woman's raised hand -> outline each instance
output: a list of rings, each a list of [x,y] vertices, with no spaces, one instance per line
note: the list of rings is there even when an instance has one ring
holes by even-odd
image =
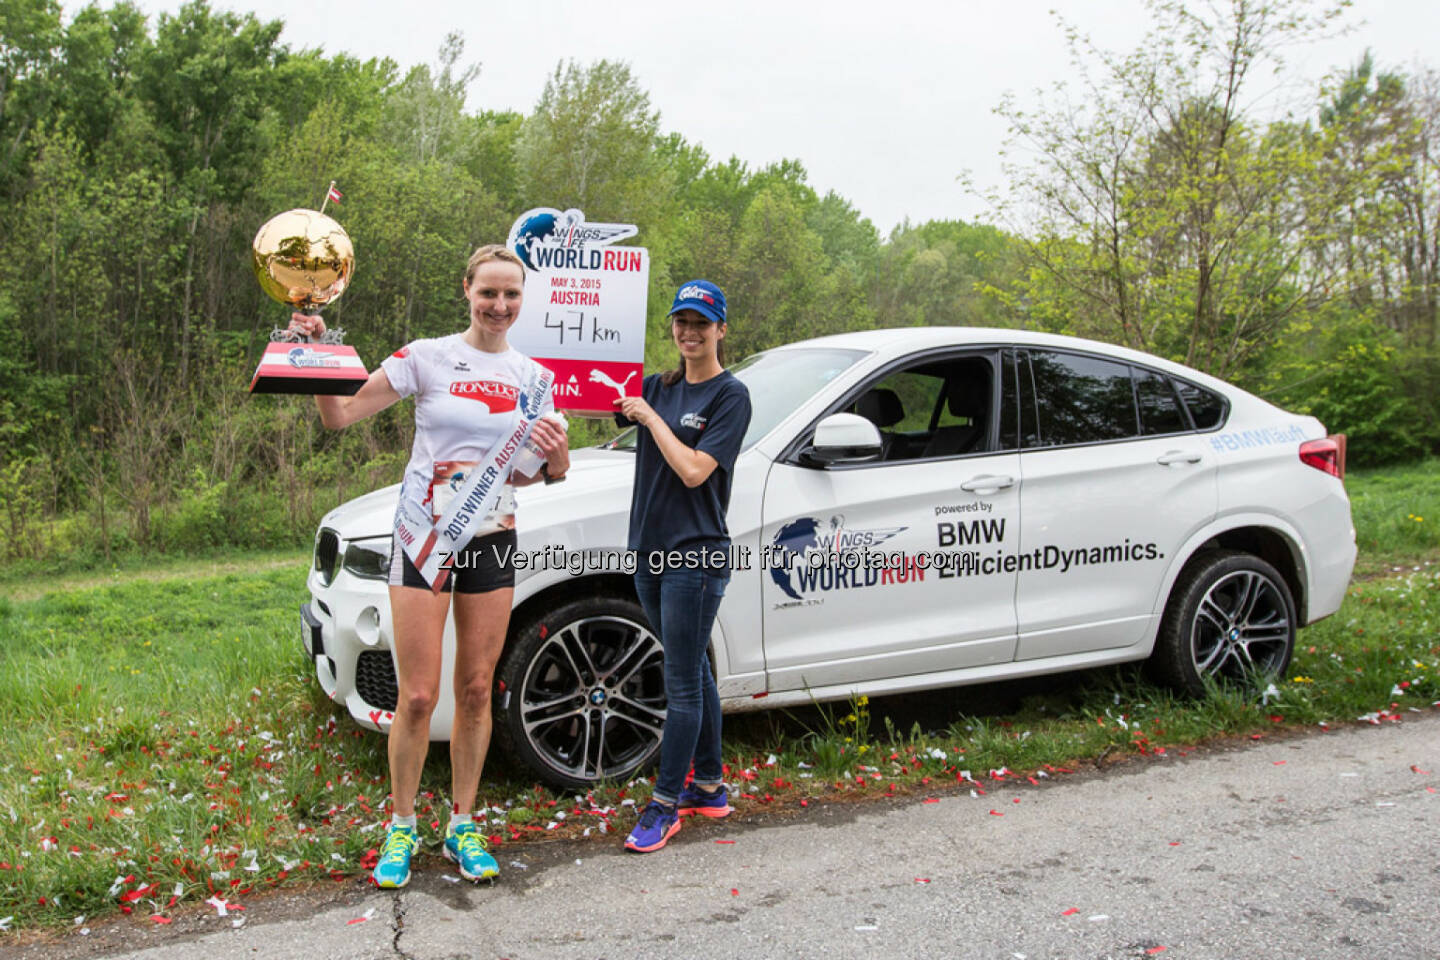
[[[293,311],[288,329],[292,332],[311,340],[316,340],[326,332],[326,326],[322,318],[317,314],[309,314]]]

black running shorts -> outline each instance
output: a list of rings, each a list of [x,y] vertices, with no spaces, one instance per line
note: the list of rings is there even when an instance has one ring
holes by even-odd
[[[454,591],[469,594],[484,593],[503,588],[513,588],[515,581],[513,557],[516,546],[516,534],[514,530],[503,530],[474,538],[451,558],[450,566],[452,571],[443,588],[444,592]],[[390,585],[431,589],[404,551],[397,538],[393,544],[389,580]]]

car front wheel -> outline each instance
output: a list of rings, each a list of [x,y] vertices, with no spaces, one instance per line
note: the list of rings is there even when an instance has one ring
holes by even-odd
[[[1272,565],[1253,555],[1235,551],[1216,551],[1196,557],[1173,588],[1150,663],[1155,678],[1180,691],[1201,697],[1210,682],[1264,683],[1284,672],[1293,652],[1297,623],[1294,600],[1284,579]]]
[[[504,750],[533,770],[544,782],[562,789],[586,789],[600,780],[626,780],[653,762],[658,754],[665,714],[662,647],[635,600],[609,596],[593,596],[573,601],[521,625],[503,656],[496,676],[502,686],[495,702],[496,733]]]

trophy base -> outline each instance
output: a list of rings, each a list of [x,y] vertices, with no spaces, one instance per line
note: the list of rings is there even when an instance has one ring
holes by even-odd
[[[343,344],[274,342],[269,344],[257,368],[249,389],[253,394],[353,395],[365,384],[369,375],[354,348]]]

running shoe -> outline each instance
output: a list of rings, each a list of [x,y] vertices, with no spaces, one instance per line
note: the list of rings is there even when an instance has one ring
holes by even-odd
[[[652,799],[642,811],[638,822],[627,838],[625,844],[625,849],[635,852],[646,853],[660,849],[680,828],[681,824],[675,808],[666,806]]]
[[[456,863],[463,878],[474,881],[493,878],[499,874],[498,863],[488,851],[488,841],[477,825],[473,823],[462,823],[449,832],[444,843],[444,854],[446,858]]]
[[[411,871],[410,867],[412,855],[419,845],[415,830],[407,827],[392,826],[387,832],[385,841],[381,849],[372,876],[377,886],[383,888],[400,888],[409,883]]]
[[[727,788],[723,784],[713,792],[708,792],[692,786],[684,786],[677,802],[677,812],[679,816],[699,815],[711,818],[721,818],[727,816],[734,810],[728,802]]]

